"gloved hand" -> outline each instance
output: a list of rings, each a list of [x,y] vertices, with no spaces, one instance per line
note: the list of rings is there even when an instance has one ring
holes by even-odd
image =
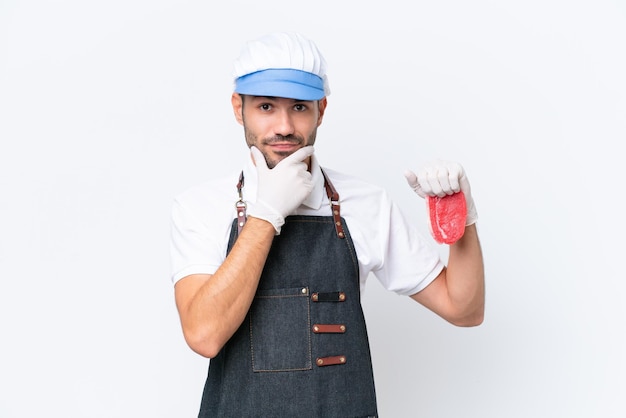
[[[263,155],[254,145],[251,150],[257,171],[258,179],[258,187],[256,203],[248,203],[248,215],[265,220],[272,224],[276,230],[276,235],[280,234],[281,228],[285,221],[285,217],[292,213],[306,199],[313,189],[312,176],[307,169],[307,165],[303,160],[312,155],[315,149],[311,146],[303,147],[279,162],[273,169],[269,169]]]
[[[473,224],[477,221],[478,217],[477,211],[472,197],[469,181],[462,166],[458,163],[454,162],[437,160],[427,165],[419,171],[417,175],[412,171],[407,170],[404,174],[410,187],[421,197],[425,198],[426,195],[443,197],[457,192],[462,191],[465,197],[467,210],[466,222],[466,226]]]

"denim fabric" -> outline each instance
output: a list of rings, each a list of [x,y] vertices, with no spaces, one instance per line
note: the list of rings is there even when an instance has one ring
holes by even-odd
[[[311,350],[309,299],[308,288],[304,287],[286,289],[258,290],[255,302],[250,312],[250,331],[252,362],[252,371],[261,372],[303,370],[312,369]],[[290,315],[284,315],[285,311]],[[275,343],[280,340],[280,344]]]
[[[256,295],[246,318],[238,330],[216,357],[211,360],[202,399],[199,418],[214,417],[236,418],[271,417],[326,418],[377,417],[375,392],[367,332],[360,301],[357,259],[347,226],[342,218],[346,239],[340,239],[336,233],[332,217],[306,216],[289,216],[280,234],[275,238],[262,274]],[[345,324],[346,332],[339,334],[317,334],[312,331],[313,324]],[[347,298],[342,302],[316,302],[311,299],[312,293],[344,292]],[[320,367],[316,364],[317,357],[346,356],[345,364]],[[237,224],[234,220],[228,247],[230,251],[237,235]]]

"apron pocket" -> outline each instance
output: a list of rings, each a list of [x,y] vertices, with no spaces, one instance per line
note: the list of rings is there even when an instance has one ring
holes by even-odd
[[[312,370],[310,327],[309,290],[305,287],[277,289],[259,289],[251,308],[250,315],[250,328],[252,367],[254,372],[270,372],[304,370]]]

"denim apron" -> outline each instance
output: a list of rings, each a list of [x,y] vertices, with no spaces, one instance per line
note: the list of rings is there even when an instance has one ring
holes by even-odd
[[[359,273],[356,254],[348,229],[339,211],[339,197],[324,173],[326,189],[334,216],[287,216],[280,235],[275,237],[262,273],[254,300],[243,323],[210,364],[198,418],[304,417],[377,417],[377,409],[368,337],[360,300]],[[241,205],[232,227],[228,247],[229,252],[245,222],[245,206]],[[238,185],[241,199],[242,176]]]

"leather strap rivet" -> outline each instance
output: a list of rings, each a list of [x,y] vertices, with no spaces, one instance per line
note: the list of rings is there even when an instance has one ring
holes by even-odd
[[[239,225],[241,227],[243,227],[244,223],[245,222],[240,222]]]
[[[341,363],[345,363],[346,362],[346,358],[345,357],[341,357],[340,360]]]
[[[344,233],[343,232],[339,232],[338,234],[342,239],[344,237]]]
[[[319,331],[319,327],[318,326],[314,326],[313,328],[314,332],[315,332]]]
[[[344,331],[344,333],[346,329],[345,325],[341,325],[340,327],[341,331]]]
[[[319,300],[318,299],[318,294],[316,293],[315,292],[312,296],[312,300],[315,301]]]
[[[320,358],[319,360],[318,358],[316,362],[318,366],[319,364],[320,366],[324,364],[324,360]]]
[[[343,301],[343,299],[344,301],[346,297],[344,293],[342,293],[339,295],[339,299]]]
[[[332,212],[336,215],[337,215],[340,213],[336,210],[335,210]]]

